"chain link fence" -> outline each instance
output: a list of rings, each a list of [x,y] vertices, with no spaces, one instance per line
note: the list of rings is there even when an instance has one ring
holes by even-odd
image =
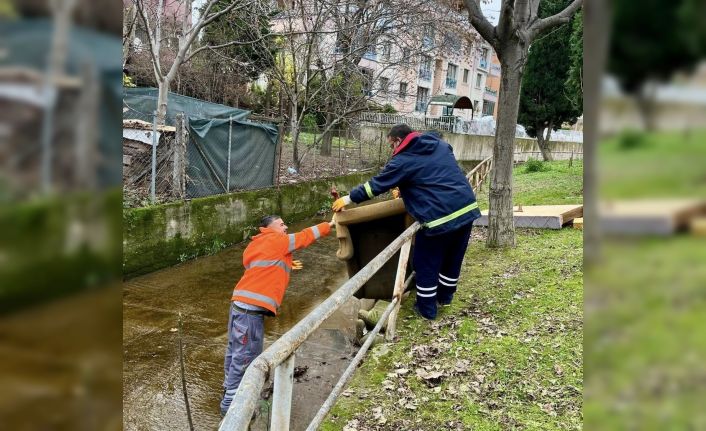
[[[298,155],[295,159],[295,148],[294,135],[290,127],[286,127],[282,144],[279,168],[279,184],[288,184],[315,179],[332,177],[359,172],[371,171],[384,165],[391,155],[391,151],[384,135],[370,139],[361,139],[358,126],[352,126],[345,128],[334,129],[324,134],[319,128],[304,128],[300,130],[296,147]]]
[[[279,140],[279,130],[273,124],[256,122],[248,119],[222,118],[188,118],[184,112],[176,112],[172,124],[158,125],[156,113],[146,113],[124,102],[122,142],[123,150],[123,197],[124,207],[136,207],[239,191],[270,187],[277,184],[277,159]]]
[[[123,206],[128,207],[144,206],[183,199],[185,195],[186,175],[186,160],[185,156],[186,140],[183,115],[178,126],[158,125],[155,113],[147,114],[133,110],[129,119],[123,120],[123,134],[122,138],[123,152],[122,162],[123,166]],[[179,139],[177,129],[181,135]]]

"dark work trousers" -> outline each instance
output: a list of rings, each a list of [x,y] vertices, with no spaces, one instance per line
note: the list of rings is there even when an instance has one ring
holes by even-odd
[[[422,230],[416,235],[413,260],[416,282],[416,305],[423,318],[434,319],[437,314],[437,303],[444,305],[450,304],[453,298],[459,278],[464,256],[469,242],[472,228],[472,223],[455,230],[436,236],[426,236]]]
[[[223,387],[224,392],[220,407],[222,416],[226,414],[246,370],[250,364],[263,350],[264,326],[264,314],[246,314],[237,310],[231,301],[231,307],[228,328],[228,343],[225,355],[224,368],[225,375]]]

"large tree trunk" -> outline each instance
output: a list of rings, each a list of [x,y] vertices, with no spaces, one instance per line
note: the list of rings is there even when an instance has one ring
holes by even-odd
[[[537,142],[541,152],[544,161],[553,161],[553,156],[551,152],[550,144],[549,144],[551,136],[552,128],[551,123],[548,127],[542,126],[542,128],[537,127]],[[544,135],[546,130],[546,136]]]
[[[588,89],[584,96],[584,142],[583,146],[584,186],[584,264],[585,268],[597,267],[601,260],[601,251],[603,236],[600,224],[600,216],[598,208],[598,173],[596,149],[599,137],[599,117],[602,93],[600,89],[607,61],[610,32],[610,0],[593,0],[586,3],[584,11],[584,40],[586,51],[594,53],[590,59],[584,57],[584,88]]]
[[[515,235],[513,213],[512,188],[512,177],[515,137],[519,106],[519,99],[523,68],[526,62],[527,52],[526,48],[508,43],[503,51],[501,61],[501,85],[498,104],[498,117],[493,155],[493,168],[489,193],[489,229],[487,243],[488,247],[511,247],[515,245]]]
[[[322,143],[320,153],[320,155],[325,156],[330,156],[332,147],[333,130],[329,127],[333,120],[333,116],[330,112],[326,114],[326,123],[323,130],[327,130],[322,137]]]

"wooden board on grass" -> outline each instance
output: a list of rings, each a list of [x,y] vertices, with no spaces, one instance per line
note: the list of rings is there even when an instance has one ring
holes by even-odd
[[[700,199],[644,199],[642,200],[604,202],[599,207],[601,228],[604,233],[623,235],[671,235],[678,231],[687,229],[692,219],[706,214],[706,200]]]
[[[558,229],[577,218],[583,217],[583,205],[550,205],[528,206],[516,207],[515,205],[513,213],[515,227],[520,228],[533,228]],[[474,222],[474,226],[488,226],[488,210],[484,210],[481,217]]]

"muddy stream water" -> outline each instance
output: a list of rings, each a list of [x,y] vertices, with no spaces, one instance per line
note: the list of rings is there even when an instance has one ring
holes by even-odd
[[[179,312],[182,316],[185,374],[195,430],[214,430],[220,421],[219,404],[222,392],[224,351],[227,341],[227,325],[229,301],[234,286],[243,273],[242,256],[247,242],[227,249],[215,255],[197,259],[124,282],[123,289],[123,425],[125,430],[189,430],[181,382],[177,329]],[[352,299],[325,322],[297,351],[295,363],[295,381],[292,410],[292,430],[304,430],[355,353],[355,320],[359,301]],[[303,262],[304,270],[294,271],[279,314],[276,318],[265,318],[265,349],[335,291],[347,278],[344,264],[336,258],[337,241],[333,233],[309,247],[294,253],[295,258]],[[266,429],[270,401],[261,401],[258,417],[251,429]],[[318,222],[320,218],[289,225],[290,234]]]

